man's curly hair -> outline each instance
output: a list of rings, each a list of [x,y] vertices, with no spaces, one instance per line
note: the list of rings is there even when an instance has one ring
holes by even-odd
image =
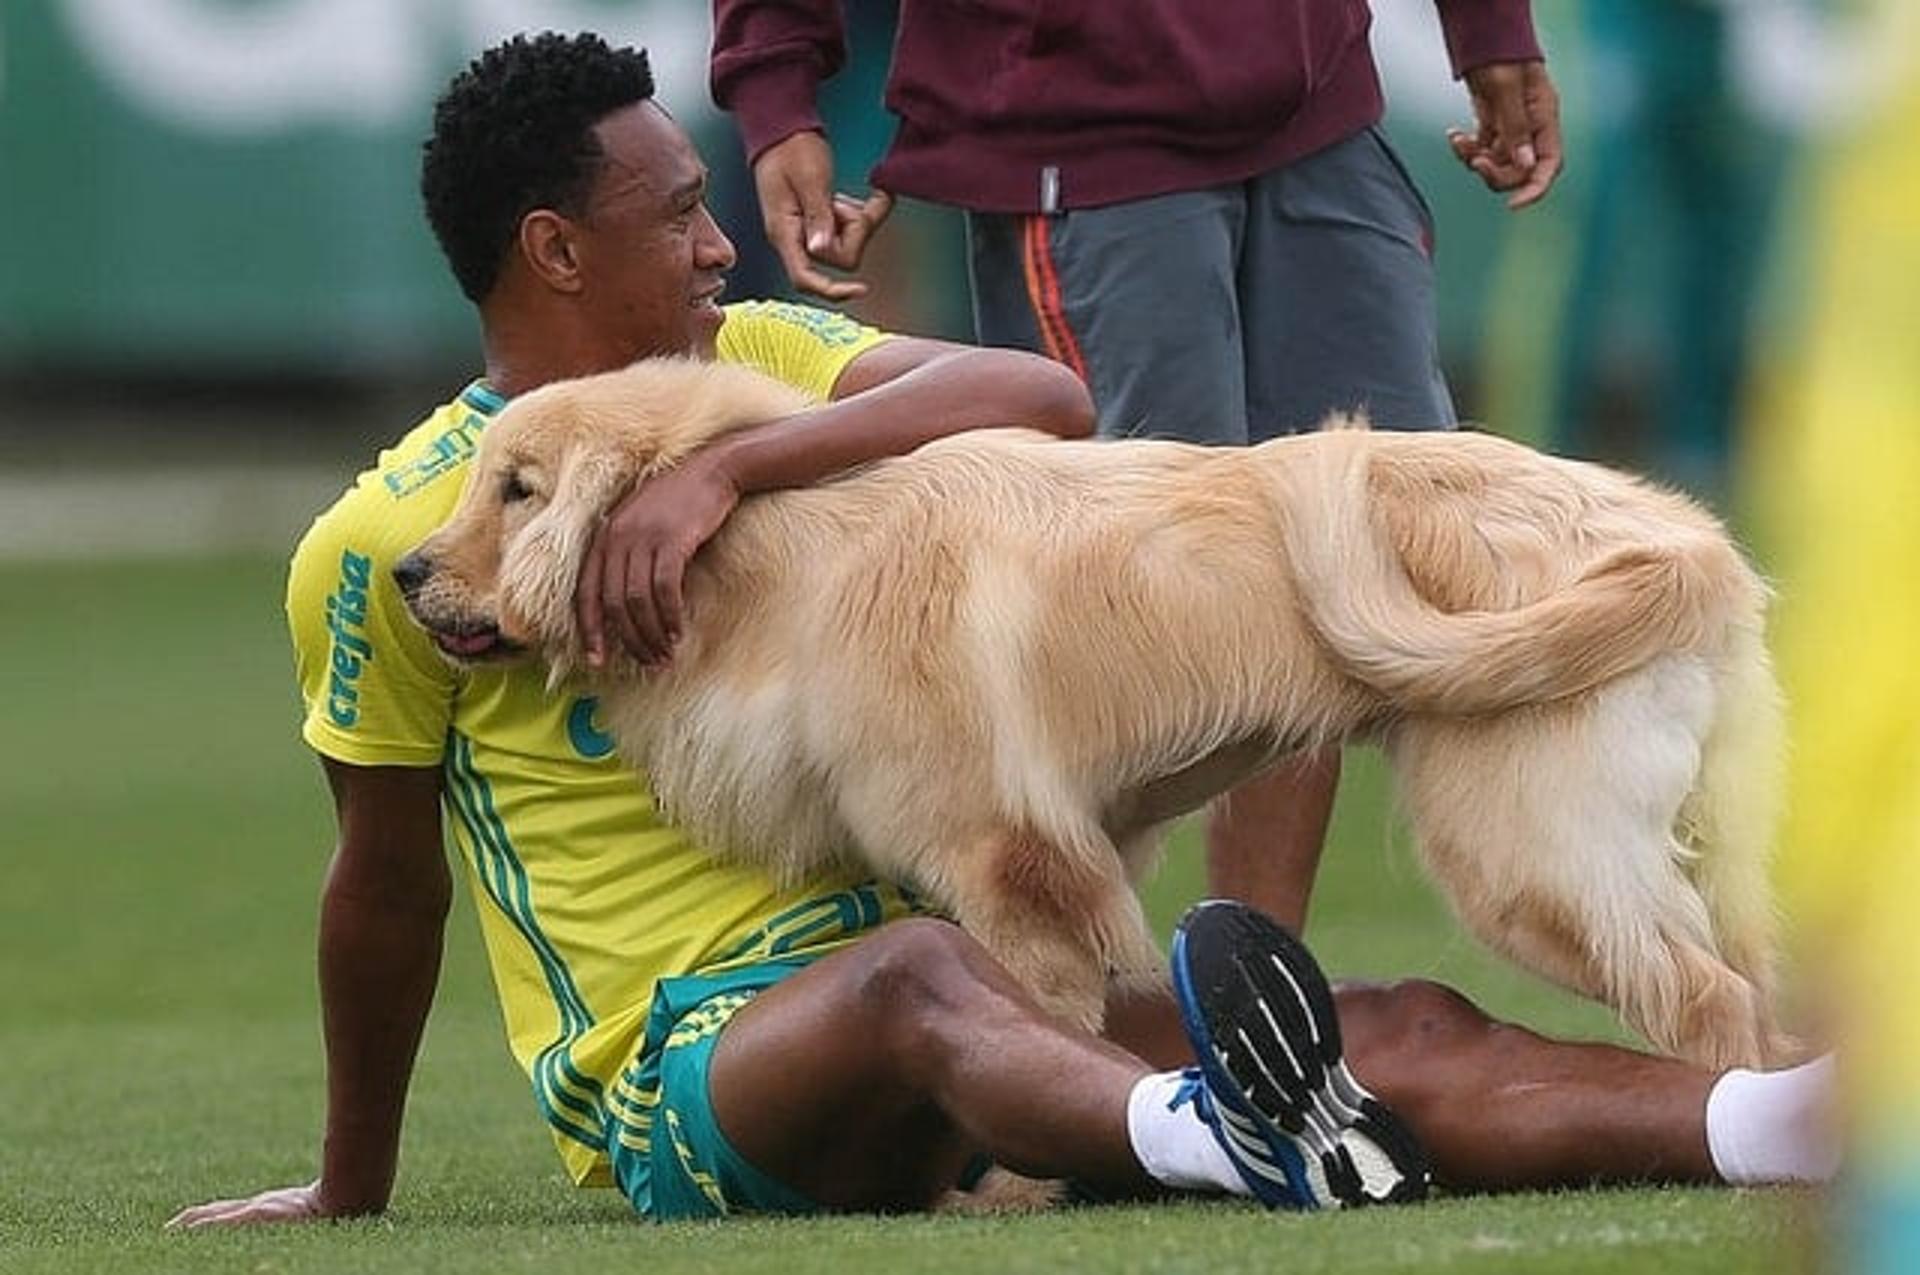
[[[451,82],[435,105],[432,134],[424,144],[421,183],[427,218],[464,294],[477,304],[490,293],[524,214],[542,206],[578,216],[604,156],[592,128],[612,112],[653,97],[654,83],[645,50],[611,47],[596,34],[565,36],[550,31],[531,38],[516,36],[480,55]]]

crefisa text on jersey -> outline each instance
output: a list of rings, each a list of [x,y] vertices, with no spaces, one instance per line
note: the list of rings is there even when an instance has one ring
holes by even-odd
[[[353,727],[358,719],[358,691],[355,685],[366,662],[374,658],[373,646],[364,633],[372,566],[372,558],[344,549],[341,560],[341,577],[335,591],[325,600],[326,626],[332,637],[330,652],[331,670],[327,710],[332,722],[343,728]]]

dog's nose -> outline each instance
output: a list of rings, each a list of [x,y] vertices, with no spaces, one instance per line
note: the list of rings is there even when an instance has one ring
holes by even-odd
[[[415,552],[404,556],[392,569],[392,575],[405,597],[412,597],[426,582],[433,572],[432,562],[423,554]]]

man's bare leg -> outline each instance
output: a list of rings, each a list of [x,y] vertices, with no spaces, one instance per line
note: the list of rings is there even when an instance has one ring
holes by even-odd
[[[1706,1137],[1706,1103],[1717,1074],[1686,1063],[1604,1044],[1559,1042],[1491,1018],[1454,990],[1430,982],[1411,981],[1388,985],[1344,987],[1336,1001],[1351,1066],[1358,1077],[1414,1129],[1432,1156],[1436,1178],[1457,1190],[1491,1190],[1637,1182],[1708,1182],[1717,1180]]]
[[[1459,993],[1435,983],[1409,980],[1388,984],[1336,984],[1334,991],[1347,1060],[1356,1077],[1399,1115],[1421,1140],[1433,1163],[1436,1181],[1461,1190],[1513,1189],[1649,1181],[1717,1181],[1705,1136],[1706,1098],[1717,1077],[1692,1065],[1608,1045],[1560,1042],[1490,1018]],[[1147,1061],[1167,1068],[1192,1061],[1172,998],[1153,996],[1118,1000],[1109,1011],[1109,1033]]]
[[[1152,1069],[1109,1042],[1066,1028],[1047,1017],[980,946],[950,924],[917,920],[896,923],[766,990],[736,1016],[723,1033],[712,1060],[708,1087],[714,1113],[734,1148],[759,1168],[828,1208],[909,1210],[928,1206],[956,1184],[970,1156],[983,1149],[1005,1168],[1036,1178],[1072,1178],[1115,1196],[1153,1191],[1130,1146],[1126,1115],[1130,1091]]]
[[[1215,801],[1207,822],[1208,890],[1214,897],[1238,899],[1259,909],[1297,933],[1302,930],[1333,807],[1342,762],[1338,747],[1287,756],[1276,767],[1250,778]]]
[[[1071,1177],[1113,1197],[1159,1193],[1140,1166],[1128,1128],[1129,1098],[1155,1068],[1177,1069],[1193,1062],[1171,995],[1134,996],[1111,1004],[1105,1041],[1048,1019],[978,944],[945,922],[899,922],[769,989],[738,1014],[722,1035],[708,1079],[714,1112],[735,1148],[755,1165],[825,1206],[852,1209],[924,1208],[953,1186],[970,1155],[983,1150],[1004,1167],[1032,1177]],[[1604,1044],[1560,1042],[1492,1019],[1455,991],[1426,981],[1336,987],[1334,992],[1346,1057],[1354,1075],[1412,1128],[1433,1162],[1436,1180],[1457,1190],[1535,1189],[1605,1183],[1719,1181],[1707,1135],[1708,1098],[1721,1077],[1689,1064]]]

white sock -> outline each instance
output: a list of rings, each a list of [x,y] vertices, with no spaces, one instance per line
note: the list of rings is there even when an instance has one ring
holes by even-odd
[[[1829,1054],[1797,1067],[1768,1073],[1735,1068],[1720,1077],[1708,1094],[1706,1112],[1706,1132],[1709,1152],[1718,1173],[1728,1183],[1738,1185],[1829,1181],[1839,1169],[1840,1151],[1833,1055]]]
[[[1199,1117],[1192,1101],[1174,1103],[1183,1082],[1182,1072],[1155,1073],[1142,1078],[1129,1093],[1127,1119],[1130,1142],[1140,1164],[1156,1182],[1181,1190],[1226,1192],[1243,1196],[1251,1193],[1208,1127]]]

